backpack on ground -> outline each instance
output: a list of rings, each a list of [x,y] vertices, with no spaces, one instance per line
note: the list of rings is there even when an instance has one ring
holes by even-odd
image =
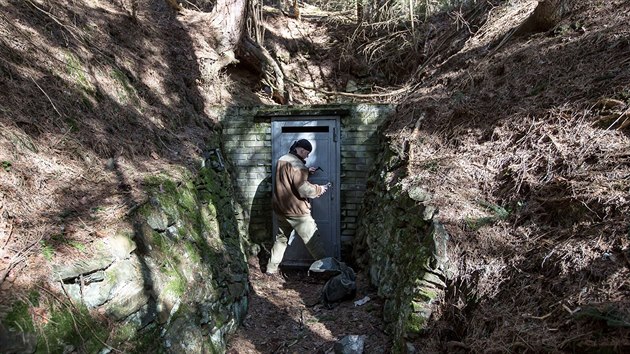
[[[333,275],[324,285],[321,291],[320,300],[326,303],[333,303],[352,298],[356,295],[356,275],[353,269],[342,262],[337,261],[335,258],[329,257],[314,262],[309,269],[309,271]]]

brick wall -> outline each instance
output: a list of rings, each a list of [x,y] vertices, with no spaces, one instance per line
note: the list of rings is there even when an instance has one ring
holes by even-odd
[[[316,119],[322,116],[336,116],[340,117],[341,183],[341,205],[340,212],[342,256],[350,249],[357,224],[357,217],[366,186],[367,177],[371,170],[375,156],[379,151],[376,141],[377,129],[394,109],[392,105],[360,104],[356,105],[342,104],[341,105],[250,107],[231,108],[222,113],[223,141],[223,152],[232,174],[239,202],[244,210],[245,224],[250,237],[256,243],[265,242],[269,244],[272,238],[271,183],[271,158],[272,154],[271,133],[271,117],[295,117],[300,120]]]

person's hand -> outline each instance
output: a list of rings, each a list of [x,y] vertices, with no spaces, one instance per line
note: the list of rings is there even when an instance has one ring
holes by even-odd
[[[331,184],[330,182],[325,185],[320,185],[321,191],[319,195],[320,196],[324,194],[324,192],[325,194],[327,190],[330,186]]]

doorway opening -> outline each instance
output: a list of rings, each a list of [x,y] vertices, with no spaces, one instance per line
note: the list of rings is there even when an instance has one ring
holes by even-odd
[[[290,146],[299,139],[308,139],[314,147],[307,160],[307,167],[314,167],[318,169],[309,178],[309,182],[320,185],[331,184],[327,192],[320,197],[310,201],[312,208],[311,213],[317,224],[325,248],[326,256],[340,258],[341,243],[340,214],[340,146],[338,141],[339,117],[319,117],[315,120],[310,117],[294,117],[290,119],[284,118],[272,118],[271,125],[272,153],[272,171],[275,171],[277,161],[280,157],[288,152]],[[300,267],[309,266],[313,260],[300,237],[290,237],[289,244],[284,256],[282,264],[286,266]],[[274,214],[273,223],[273,238],[277,234],[278,226]],[[272,186],[275,181],[272,174]]]

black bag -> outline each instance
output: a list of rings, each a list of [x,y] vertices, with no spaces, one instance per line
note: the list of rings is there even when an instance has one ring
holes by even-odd
[[[356,275],[353,269],[342,262],[337,261],[335,258],[330,257],[314,262],[308,270],[319,273],[331,273],[336,274],[325,283],[321,291],[320,298],[324,303],[333,303],[352,298],[356,295]]]

